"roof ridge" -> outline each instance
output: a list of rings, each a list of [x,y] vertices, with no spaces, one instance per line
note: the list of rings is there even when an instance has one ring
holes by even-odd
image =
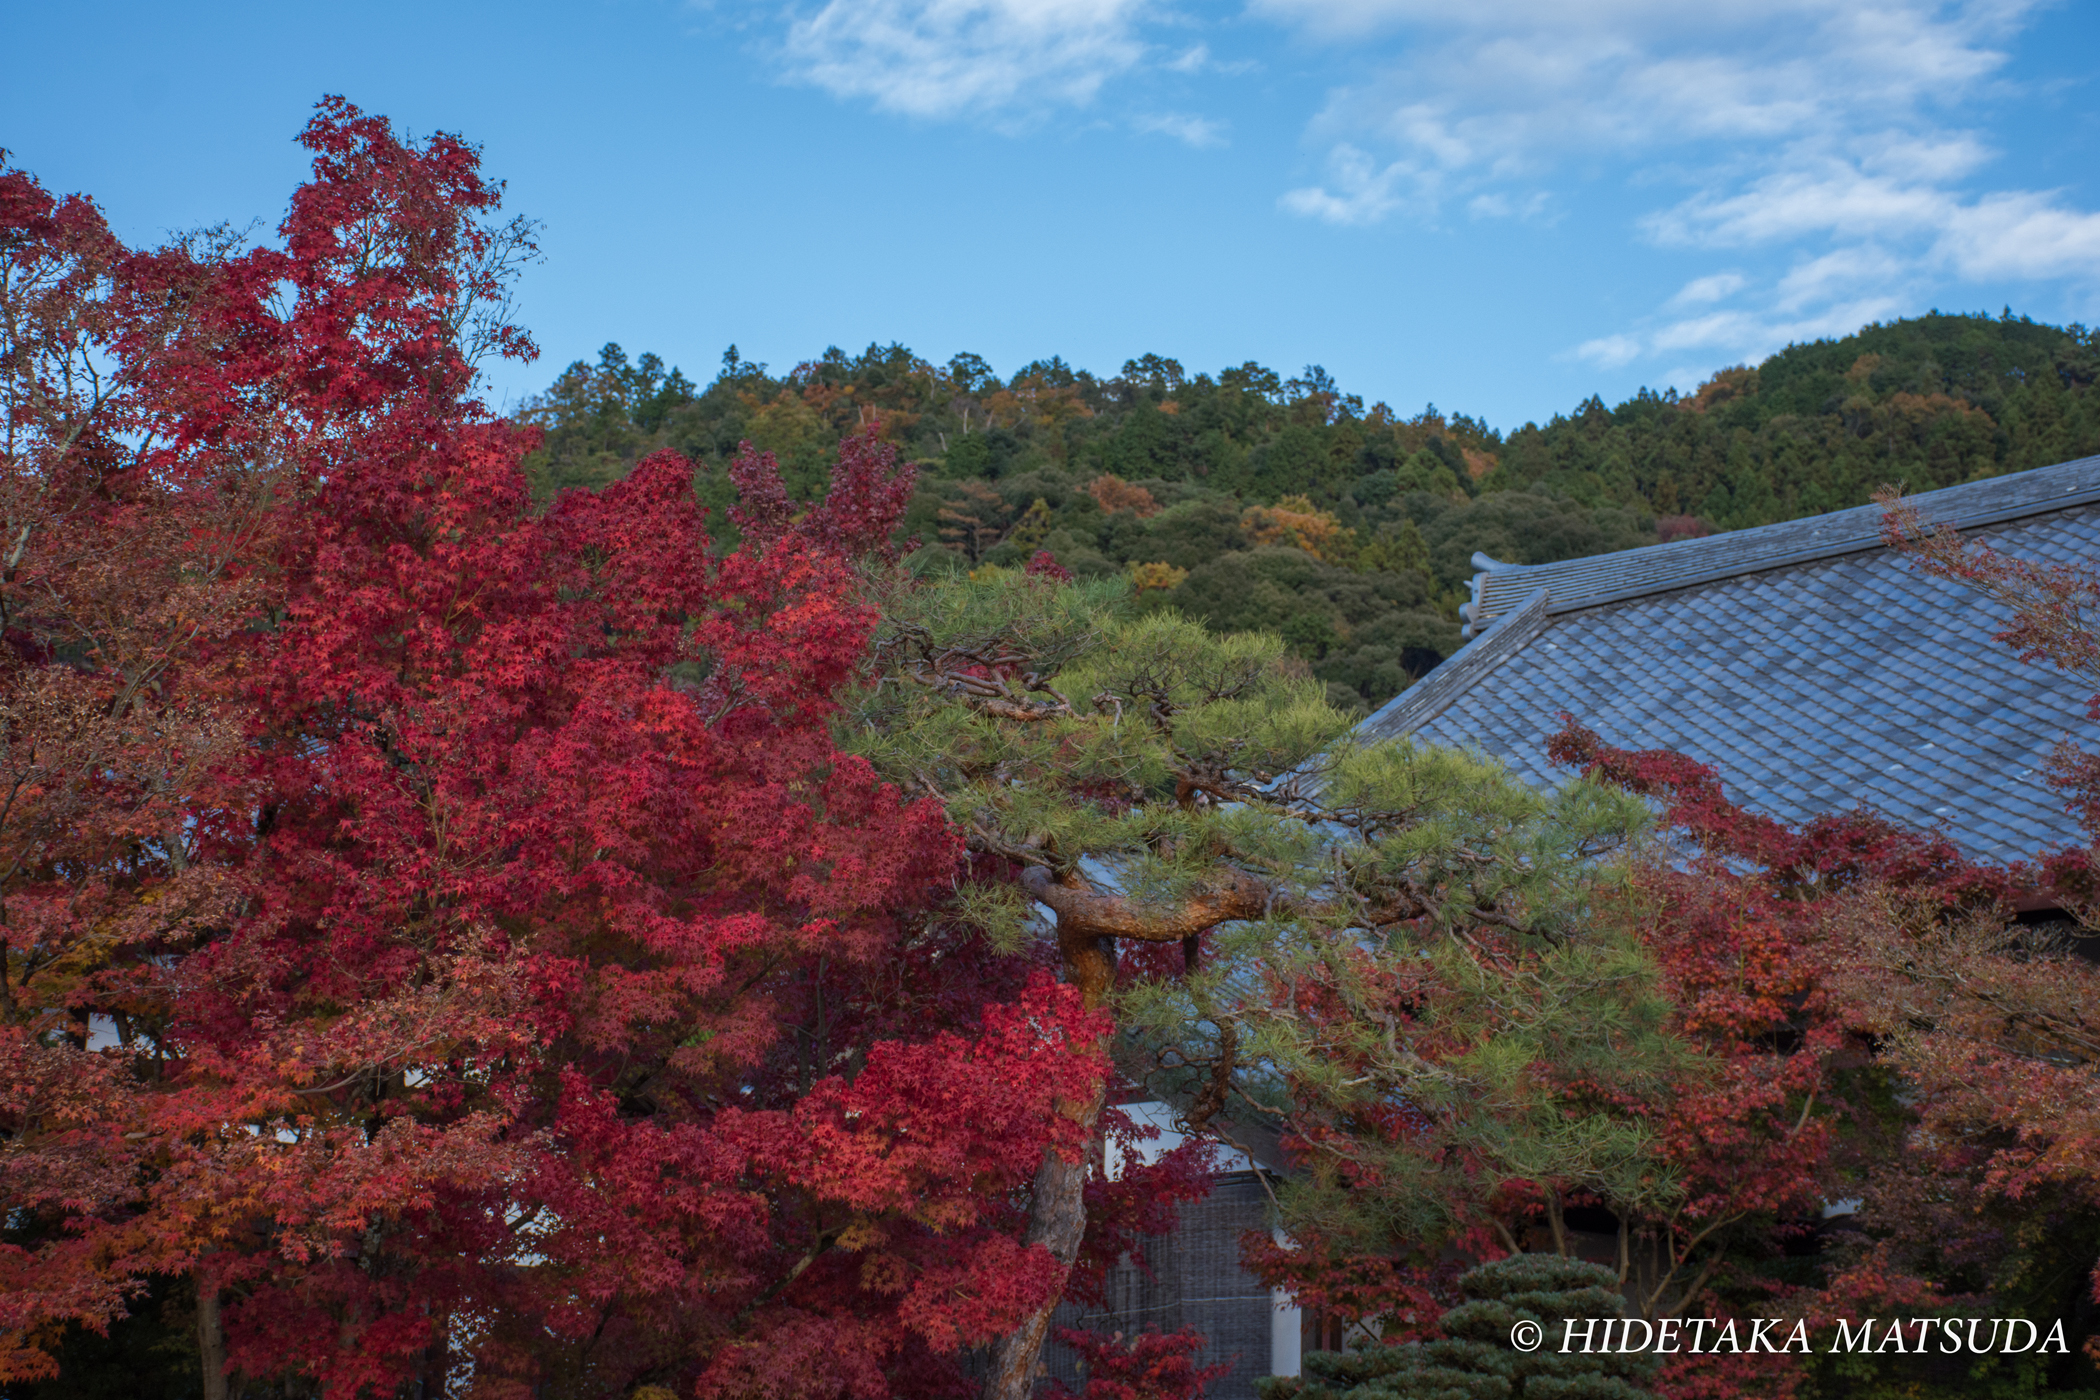
[[[1549,594],[1544,587],[1535,589],[1520,606],[1487,624],[1480,635],[1356,726],[1356,733],[1367,739],[1405,736],[1440,713],[1477,682],[1523,648],[1547,623]]]
[[[1882,506],[1869,504],[1759,527],[1539,565],[1507,564],[1477,552],[1473,557],[1472,601],[1460,608],[1468,639],[1543,588],[1549,592],[1548,613],[1555,614],[1882,546]],[[1940,489],[1905,498],[1931,521],[1970,529],[2100,501],[2100,454]]]

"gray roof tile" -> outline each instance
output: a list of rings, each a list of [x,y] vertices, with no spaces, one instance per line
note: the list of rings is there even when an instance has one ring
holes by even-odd
[[[1505,762],[1528,782],[1555,782],[1567,775],[1547,765],[1542,746],[1562,709],[1622,747],[1671,748],[1718,767],[1730,790],[1792,823],[1864,802],[1898,822],[1944,830],[1971,854],[2012,859],[2078,836],[2061,800],[2043,783],[2047,755],[2061,737],[2100,744],[2100,727],[2085,718],[2082,685],[2045,663],[2025,663],[1991,635],[2007,625],[2007,611],[1961,587],[1924,576],[1900,555],[1872,547],[1772,567],[1774,550],[1860,534],[1862,516],[1768,528],[1771,538],[1731,545],[1747,571],[1665,591],[1568,607],[1551,595],[1551,566],[1505,572],[1536,578],[1546,589],[1362,726],[1371,738],[1410,732],[1433,742],[1472,746]],[[1975,515],[1998,514],[1976,533],[2007,553],[2027,558],[2085,562],[2100,554],[2100,503],[2060,504],[2069,487],[2085,497],[2100,474],[2091,460],[2009,478],[1937,494]],[[1569,578],[1592,593],[1610,593],[1613,555],[1587,561]],[[2045,513],[2008,517],[2024,490]]]

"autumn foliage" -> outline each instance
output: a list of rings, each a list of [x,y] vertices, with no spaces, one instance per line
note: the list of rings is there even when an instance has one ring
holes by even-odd
[[[1716,1055],[1719,1079],[1662,1119],[1662,1160],[1683,1173],[1689,1191],[1676,1236],[1717,1226],[1751,1227],[1703,1269],[1721,1307],[1757,1304],[1821,1323],[1896,1311],[2064,1316],[2099,1283],[2089,1212],[2100,1203],[2093,1048],[2080,1028],[2100,979],[2062,936],[2009,922],[2013,906],[2057,873],[2083,869],[2082,849],[2039,853],[2036,866],[1971,862],[1944,836],[1901,829],[1865,809],[1829,814],[1792,830],[1730,802],[1713,771],[1675,754],[1614,750],[1571,722],[1551,742],[1555,758],[1658,801],[1680,857],[1641,872],[1649,943],[1669,979],[1684,1031]],[[1671,1395],[1744,1394],[1751,1369],[1766,1393],[1791,1393],[1785,1373],[1720,1361],[1673,1365]],[[2059,589],[2023,589],[2024,626],[2069,631]],[[1771,1261],[1808,1245],[1824,1265],[1813,1282],[1775,1277]],[[2066,750],[2057,759],[2057,782],[2081,813],[2080,756]],[[1961,562],[1979,575],[2026,570],[1977,551]],[[1823,1219],[1837,1200],[1852,1231],[1830,1236]],[[1922,564],[1952,574],[1947,543]]]
[[[498,193],[457,138],[406,144],[381,120],[331,98],[301,136],[315,163],[272,245],[197,240],[144,254],[120,247],[87,200],[53,200],[20,171],[0,175],[8,311],[4,701],[6,970],[0,1116],[11,1219],[0,1262],[0,1378],[48,1376],[65,1326],[105,1327],[152,1274],[193,1278],[208,1395],[243,1377],[347,1396],[473,1371],[478,1394],[602,1394],[661,1384],[684,1394],[934,1394],[960,1386],[957,1352],[1007,1331],[1062,1272],[1013,1228],[1013,1193],[1050,1153],[1083,1154],[1081,1131],[1053,1107],[1099,1084],[1098,1027],[1074,994],[940,913],[961,853],[937,805],[902,794],[832,747],[829,720],[875,621],[855,585],[855,558],[887,539],[911,480],[873,435],[846,443],[828,501],[790,510],[769,460],[740,466],[742,546],[714,549],[684,460],[661,453],[609,488],[533,508],[519,463],[534,441],[472,398],[474,357],[531,351],[501,316],[503,284],[531,229],[491,222]]]
[[[1161,508],[1157,500],[1149,490],[1142,486],[1131,484],[1114,475],[1102,475],[1089,482],[1084,489],[1105,512],[1128,511],[1140,519],[1147,519],[1159,513]]]
[[[1784,1315],[1820,1328],[1873,1315],[2075,1317],[2093,1296],[2099,1180],[2093,1048],[2082,1026],[2100,979],[2063,936],[2010,923],[2013,905],[2052,873],[2081,876],[2084,848],[2044,853],[2034,866],[1975,863],[1941,835],[1904,830],[1866,810],[1840,811],[1791,828],[1733,802],[1714,770],[1672,752],[1619,750],[1565,716],[1548,752],[1590,782],[1652,803],[1657,833],[1597,895],[1590,938],[1615,925],[1630,933],[1658,996],[1660,1039],[1637,1035],[1642,1000],[1597,977],[1562,1025],[1546,1014],[1559,947],[1518,944],[1496,929],[1455,929],[1463,945],[1383,980],[1300,979],[1292,988],[1292,1023],[1336,1057],[1345,1083],[1383,1089],[1366,1100],[1301,1072],[1290,1124],[1312,1180],[1285,1204],[1295,1245],[1248,1239],[1249,1263],[1340,1324],[1360,1323],[1391,1346],[1434,1331],[1435,1303],[1450,1299],[1449,1259],[1527,1250],[1589,1258],[1609,1266],[1630,1312],[1647,1318]],[[1675,1358],[1654,1382],[1672,1400],[1806,1393],[1806,1388],[1933,1379],[1910,1362],[1819,1362],[1719,1356]],[[2088,593],[2019,589],[2036,614],[2014,638],[2075,633],[2054,598]],[[2086,796],[2082,755],[2066,750],[2055,768],[2075,812]],[[1371,1052],[1380,1016],[1420,1062],[1402,1067]],[[1624,1160],[1585,1152],[1615,1124],[1626,1132]],[[1990,578],[2015,566],[1970,554],[1958,566]],[[1455,1118],[1442,1109],[1445,1082],[1471,1086]],[[1524,1134],[1544,1132],[1552,1146],[1526,1150]],[[1486,987],[1492,1014],[1467,1015]],[[1498,1054],[1513,1078],[1487,1078]],[[1586,1061],[1591,1042],[1617,1048]],[[2025,1381],[2001,1361],[2006,1386]]]
[[[1231,1369],[1229,1363],[1200,1366],[1195,1357],[1204,1347],[1204,1337],[1188,1329],[1167,1335],[1153,1325],[1130,1337],[1118,1332],[1107,1336],[1071,1329],[1059,1329],[1058,1339],[1073,1349],[1086,1373],[1083,1389],[1075,1392],[1053,1381],[1048,1400],[1193,1400],[1203,1394],[1205,1387]]]
[[[1344,528],[1331,512],[1319,509],[1306,495],[1285,497],[1271,506],[1250,507],[1242,515],[1241,528],[1255,545],[1288,544],[1331,563],[1345,562],[1353,555],[1355,547],[1354,532]]]

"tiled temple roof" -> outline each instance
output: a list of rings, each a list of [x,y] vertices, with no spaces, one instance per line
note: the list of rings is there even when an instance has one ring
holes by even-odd
[[[1506,566],[1476,555],[1475,640],[1361,725],[1366,738],[1413,734],[1428,742],[1476,748],[1502,760],[1524,779],[1547,784],[1567,776],[1547,764],[1543,746],[1563,710],[1619,747],[1673,749],[1717,767],[1734,798],[1790,823],[1863,803],[1904,824],[1941,828],[1972,856],[2018,859],[2079,834],[2040,771],[2060,738],[2100,743],[2100,729],[2083,718],[2087,689],[2046,663],[2026,663],[1994,638],[2009,614],[1969,588],[1931,578],[1880,544],[1881,508],[1870,506],[1783,524],[1548,565]],[[1929,520],[1948,522],[2010,554],[2035,560],[2084,563],[2100,558],[2100,456],[1911,497]]]

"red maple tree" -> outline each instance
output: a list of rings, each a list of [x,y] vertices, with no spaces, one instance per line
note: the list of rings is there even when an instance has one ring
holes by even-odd
[[[501,314],[503,284],[531,230],[490,222],[499,195],[458,138],[405,143],[381,120],[330,98],[301,137],[316,158],[273,247],[124,254],[101,236],[102,280],[75,278],[76,301],[107,285],[192,317],[152,369],[135,436],[152,435],[150,525],[234,559],[215,576],[166,551],[167,591],[212,584],[211,604],[162,602],[202,626],[183,656],[224,735],[114,792],[108,757],[72,762],[108,815],[45,822],[110,849],[102,867],[54,848],[24,859],[18,885],[52,911],[10,943],[6,1118],[9,1195],[43,1227],[7,1245],[6,1375],[46,1374],[55,1327],[105,1324],[147,1272],[193,1274],[208,1382],[288,1377],[332,1395],[422,1385],[469,1367],[486,1393],[621,1393],[651,1383],[695,1393],[879,1394],[959,1388],[958,1355],[1037,1307],[1061,1268],[1019,1241],[1014,1194],[1051,1150],[1084,1149],[1056,1102],[1090,1094],[1101,1076],[1100,1027],[1075,995],[941,914],[961,851],[937,805],[907,799],[832,746],[828,722],[872,627],[849,556],[889,533],[910,481],[873,437],[847,444],[828,504],[712,550],[685,462],[663,453],[614,486],[533,510],[519,465],[532,437],[489,416],[472,394],[476,353],[530,351]],[[102,685],[90,701],[116,715],[108,669],[74,649],[18,645],[11,690],[19,710],[35,686]],[[65,259],[56,204],[11,175],[9,225],[26,258]],[[120,1045],[62,1033],[47,990],[68,949],[96,950],[61,991],[68,1025],[122,1016]],[[64,450],[9,451],[10,476],[46,492],[75,468]],[[113,333],[96,344],[128,374],[143,351]],[[44,591],[78,613],[91,591],[55,580]],[[28,716],[40,755],[69,720]],[[186,702],[171,677],[143,708]],[[245,531],[189,519],[231,509]]]
[[[1083,1388],[1076,1392],[1056,1381],[1051,1384],[1048,1400],[1198,1400],[1209,1384],[1232,1370],[1230,1361],[1205,1367],[1197,1364],[1196,1355],[1206,1346],[1204,1336],[1187,1327],[1174,1333],[1163,1333],[1154,1325],[1130,1337],[1118,1331],[1108,1335],[1068,1328],[1057,1329],[1056,1337],[1073,1350],[1084,1370]]]
[[[157,1168],[158,1143],[146,1125],[164,1057],[165,999],[145,985],[236,916],[243,895],[222,853],[252,795],[242,776],[247,711],[241,700],[240,633],[270,596],[258,567],[271,548],[279,463],[245,450],[246,427],[222,412],[176,428],[215,359],[214,326],[226,303],[216,274],[229,250],[224,237],[200,236],[148,254],[125,249],[90,199],[53,197],[23,171],[0,169],[0,658],[0,1160],[12,1211],[0,1252],[0,1379],[49,1373],[48,1344],[65,1321],[106,1328],[156,1269],[184,1267],[163,1233],[142,1225],[133,1208],[139,1182]]]

